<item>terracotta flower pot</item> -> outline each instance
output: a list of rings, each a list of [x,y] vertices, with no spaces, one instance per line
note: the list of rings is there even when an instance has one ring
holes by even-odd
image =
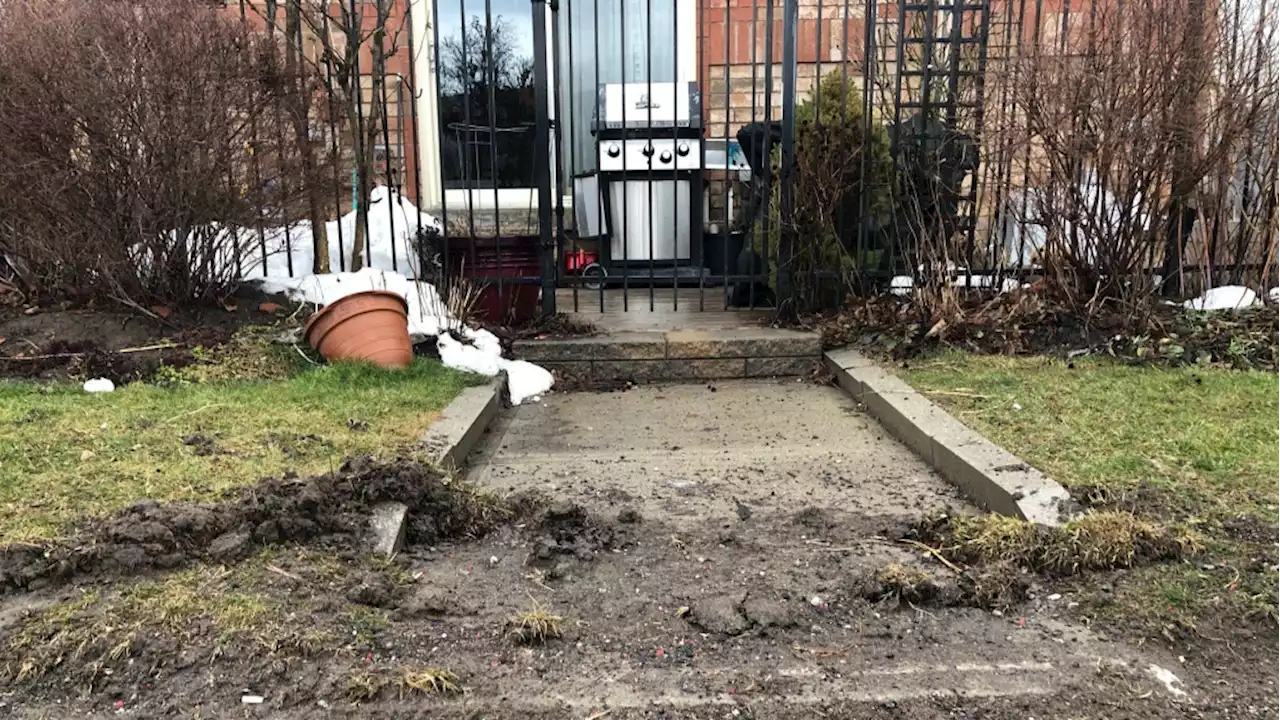
[[[367,362],[388,369],[405,368],[412,362],[412,351],[407,318],[407,302],[399,294],[387,291],[366,291],[346,296],[328,305],[310,317],[305,326],[304,334],[306,341],[330,362],[346,360]]]

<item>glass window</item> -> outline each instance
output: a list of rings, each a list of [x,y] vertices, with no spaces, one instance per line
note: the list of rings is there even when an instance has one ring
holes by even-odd
[[[525,188],[534,186],[536,106],[534,80],[532,5],[528,0],[440,0],[437,4],[439,105],[442,173],[446,189]]]

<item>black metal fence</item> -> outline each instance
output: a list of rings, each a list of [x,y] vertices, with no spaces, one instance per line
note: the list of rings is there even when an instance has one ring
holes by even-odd
[[[1150,291],[1185,294],[1220,283],[1265,284],[1276,258],[1276,66],[1267,51],[1274,39],[1273,12],[1248,0],[1092,0],[900,0],[334,0],[241,1],[241,17],[281,36],[301,66],[315,70],[310,105],[281,107],[308,116],[311,130],[290,148],[307,170],[292,203],[265,213],[257,229],[262,273],[302,274],[319,269],[344,270],[368,264],[431,278],[464,277],[487,286],[485,311],[518,320],[537,312],[776,307],[810,310],[842,303],[847,295],[938,283],[999,290],[1045,275],[1088,276],[1101,283],[1152,275]],[[328,250],[316,252],[316,217],[347,215],[326,225]],[[1143,84],[1166,73],[1160,94]]]

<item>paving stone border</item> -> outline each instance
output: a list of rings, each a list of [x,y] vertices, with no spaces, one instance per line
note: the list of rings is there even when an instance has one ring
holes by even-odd
[[[465,388],[442,412],[440,418],[433,422],[423,435],[423,444],[429,449],[431,461],[437,466],[447,471],[455,471],[478,442],[502,407],[502,399],[506,384],[505,375],[500,375],[486,385]]]
[[[762,377],[797,376],[809,374],[821,359],[821,342],[817,334],[772,328],[737,328],[733,329],[617,332],[602,336],[585,338],[517,341],[512,348],[516,356],[569,376],[601,381],[628,380],[639,382],[675,381]]]
[[[423,434],[423,444],[428,448],[431,462],[447,472],[456,471],[464,459],[476,445],[501,408],[506,382],[504,374],[485,385],[465,388],[442,412],[440,417]],[[399,552],[404,542],[409,509],[403,504],[396,502],[384,502],[373,507],[369,519],[369,543],[375,555],[389,557]]]
[[[827,352],[823,359],[842,389],[857,400],[895,437],[909,447],[973,500],[990,511],[1046,525],[1059,525],[1069,516],[1071,504],[1069,493],[1061,485],[965,425],[896,376],[854,350],[844,349]]]

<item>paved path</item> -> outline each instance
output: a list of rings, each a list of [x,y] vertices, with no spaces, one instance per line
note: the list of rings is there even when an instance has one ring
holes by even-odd
[[[791,379],[640,387],[617,393],[550,394],[544,403],[519,407],[504,415],[473,465],[472,480],[503,490],[542,490],[553,496],[599,508],[617,504],[620,498],[639,503],[643,515],[660,515],[678,525],[700,525],[710,518],[733,518],[739,501],[761,513],[792,514],[808,506],[852,513],[917,517],[924,511],[950,507],[973,510],[956,492],[904,446],[892,439],[841,391]]]
[[[858,579],[893,561],[943,571],[887,536],[931,510],[975,511],[955,491],[837,390],[789,380],[637,387],[622,393],[551,394],[543,403],[510,409],[471,458],[468,479],[500,492],[532,490],[581,506],[606,522],[627,522],[636,543],[553,574],[546,598],[565,616],[577,618],[582,632],[572,648],[556,655],[556,670],[540,672],[536,699],[518,682],[469,697],[468,706],[584,718],[604,706],[615,717],[647,717],[654,706],[678,709],[679,717],[733,717],[739,704],[755,709],[744,717],[955,717],[939,699],[999,703],[968,717],[1055,717],[1071,713],[1083,696],[1107,706],[1109,690],[1098,684],[1097,667],[1117,662],[1125,682],[1144,687],[1147,658],[1101,639],[1064,617],[1066,598],[1035,598],[1009,617],[974,608],[871,606],[857,594]],[[692,606],[694,616],[710,607],[730,632],[710,631],[677,618],[676,606]],[[653,658],[654,647],[686,646],[695,647],[687,663]],[[1157,702],[1170,700],[1163,687],[1151,684]],[[900,716],[892,709],[900,702],[913,709]]]

